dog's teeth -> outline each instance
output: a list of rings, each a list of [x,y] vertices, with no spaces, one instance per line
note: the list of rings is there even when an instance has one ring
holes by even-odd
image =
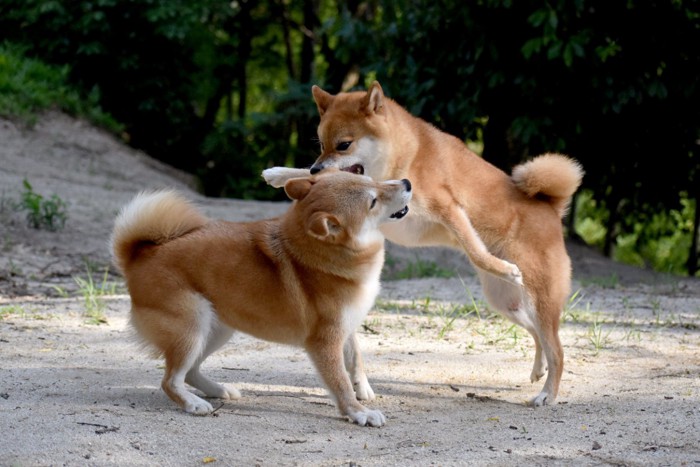
[[[406,206],[401,210],[396,212],[391,215],[390,218],[393,218],[400,219],[405,216],[408,212],[408,206]]]

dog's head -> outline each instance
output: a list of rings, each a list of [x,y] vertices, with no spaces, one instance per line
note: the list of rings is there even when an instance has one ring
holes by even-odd
[[[359,176],[335,169],[331,169],[317,175],[288,179],[283,187],[289,198],[296,201],[292,209],[293,213],[304,226],[306,234],[323,242],[361,247],[379,241],[383,242],[383,237],[378,229],[382,223],[398,221],[407,214],[409,202],[412,194],[410,182],[406,179],[377,182],[366,176]]]
[[[387,114],[386,104],[389,100],[384,94],[380,84],[375,81],[367,91],[346,92],[333,95],[314,85],[311,90],[320,116],[320,121],[317,132],[320,144],[321,153],[311,168],[311,173],[317,173],[329,167],[336,167],[341,170],[353,173],[367,175],[376,180],[384,179],[387,158],[386,154],[389,150]]]

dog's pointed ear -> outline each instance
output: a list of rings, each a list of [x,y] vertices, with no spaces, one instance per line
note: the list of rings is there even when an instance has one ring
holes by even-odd
[[[263,170],[262,176],[268,184],[275,188],[283,187],[287,181],[293,178],[307,177],[311,174],[309,169],[302,169],[283,167],[274,167]]]
[[[327,241],[334,241],[337,235],[342,229],[340,223],[336,217],[330,214],[323,212],[315,212],[309,219],[307,223],[308,232],[312,236],[320,240]]]
[[[294,178],[287,181],[284,186],[285,191],[288,197],[293,200],[302,200],[309,192],[313,183],[309,178]]]
[[[375,113],[379,114],[383,112],[384,102],[385,97],[381,86],[378,81],[374,81],[368,90],[365,97],[363,102],[363,106],[364,112],[368,115]]]
[[[313,84],[312,89],[312,94],[317,106],[318,111],[320,116],[322,117],[330,105],[334,97],[334,96],[320,88],[319,86]]]

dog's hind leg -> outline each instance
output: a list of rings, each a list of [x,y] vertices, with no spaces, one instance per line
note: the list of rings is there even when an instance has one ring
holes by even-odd
[[[524,289],[501,281],[477,269],[488,302],[494,308],[500,312],[507,318],[527,330],[533,338],[535,343],[535,358],[530,378],[533,383],[541,379],[548,370],[548,376],[543,389],[537,396],[530,400],[529,405],[540,406],[553,402],[557,394],[563,370],[563,350],[558,335],[558,312],[550,313],[538,313],[537,307],[552,306],[549,302],[534,302]],[[552,316],[556,318],[543,322],[541,316]]]
[[[200,366],[203,361],[214,352],[224,345],[230,338],[234,330],[215,319],[212,324],[208,339],[202,353],[193,366],[187,373],[185,378],[185,382],[205,393],[209,397],[224,399],[237,399],[241,397],[240,392],[233,385],[225,383],[223,384],[215,382],[203,375],[200,371]]]
[[[197,415],[205,415],[210,413],[214,410],[210,403],[204,400],[187,390],[185,383],[185,377],[190,368],[195,364],[202,349],[201,341],[195,339],[190,341],[182,341],[170,348],[165,353],[165,359],[166,369],[164,377],[161,384],[162,388],[170,398],[183,408],[186,412]]]
[[[363,360],[360,349],[356,333],[353,332],[346,341],[344,348],[344,355],[345,367],[349,374],[358,400],[375,400],[375,395],[368,381],[364,368]]]
[[[161,386],[168,396],[182,407],[186,412],[197,415],[205,415],[213,411],[211,404],[187,390],[185,383],[186,378],[193,380],[190,376],[192,370],[195,369],[194,378],[196,383],[211,382],[199,374],[198,368],[209,345],[210,333],[216,318],[209,302],[199,295],[193,294],[182,294],[177,305],[188,311],[184,313],[172,313],[172,315],[181,317],[179,330],[188,329],[186,333],[174,336],[167,339],[168,344],[163,350],[166,368],[165,373]],[[222,335],[213,341],[220,344]]]
[[[550,316],[553,318],[541,320],[536,328],[543,354],[546,359],[547,369],[547,378],[544,386],[541,392],[530,401],[530,405],[537,407],[553,403],[558,393],[559,387],[563,372],[564,351],[558,334],[559,324],[559,313],[544,314],[540,312],[538,316]],[[539,361],[536,359],[531,378],[537,375],[537,373],[543,374],[544,370],[542,367],[544,359],[540,358]],[[543,303],[538,306],[548,306]]]

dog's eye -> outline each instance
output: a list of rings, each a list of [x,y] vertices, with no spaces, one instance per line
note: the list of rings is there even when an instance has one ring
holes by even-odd
[[[376,204],[377,200],[377,198],[373,198],[370,206],[370,210],[374,208]]]
[[[344,151],[348,149],[352,143],[352,141],[345,141],[347,142],[342,142],[337,145],[336,148],[337,151]]]

